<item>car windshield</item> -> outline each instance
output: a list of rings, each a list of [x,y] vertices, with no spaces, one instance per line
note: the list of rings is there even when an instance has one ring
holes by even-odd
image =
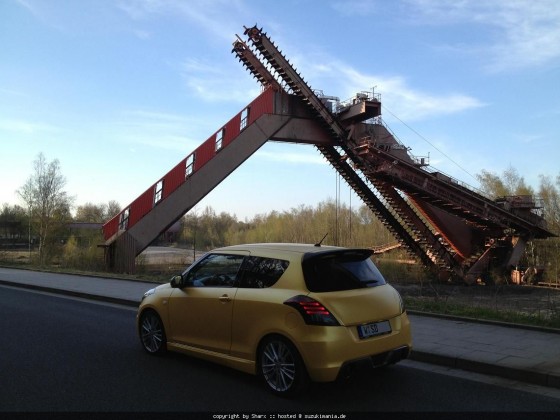
[[[373,253],[369,250],[345,250],[315,254],[309,254],[305,256],[302,262],[305,280],[308,289],[312,292],[325,292],[358,289],[368,287],[373,287],[386,284],[385,280],[370,258]]]

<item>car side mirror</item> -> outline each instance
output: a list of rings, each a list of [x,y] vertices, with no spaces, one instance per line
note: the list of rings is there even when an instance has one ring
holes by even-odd
[[[175,275],[177,276],[173,276],[170,282],[171,287],[176,288],[180,288],[182,285],[182,276],[180,275]]]

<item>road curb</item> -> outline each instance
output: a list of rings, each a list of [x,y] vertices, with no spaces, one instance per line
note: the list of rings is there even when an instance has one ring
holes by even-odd
[[[549,327],[540,326],[524,324],[508,323],[508,322],[466,317],[434,313],[406,309],[408,314],[413,315],[452,320],[460,322],[465,322],[483,324],[500,326],[501,327],[522,329],[555,334],[560,334],[560,329]]]
[[[409,357],[410,360],[462,370],[499,377],[546,387],[551,387],[560,389],[560,376],[546,373],[498,365],[456,357],[422,351],[413,349]]]
[[[38,285],[7,281],[8,280],[0,280],[0,284],[13,287],[33,290],[56,294],[69,296],[82,298],[91,300],[100,301],[134,307],[138,307],[141,302],[127,299],[96,295],[84,292],[68,290]]]

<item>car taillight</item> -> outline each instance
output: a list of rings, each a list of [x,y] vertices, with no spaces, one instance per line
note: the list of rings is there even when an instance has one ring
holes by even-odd
[[[340,325],[336,319],[327,308],[326,308],[319,302],[313,299],[303,295],[298,295],[287,300],[283,303],[294,308],[302,315],[306,324],[311,325],[335,326]]]

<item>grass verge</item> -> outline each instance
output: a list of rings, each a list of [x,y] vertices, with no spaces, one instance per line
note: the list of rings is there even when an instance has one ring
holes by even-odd
[[[432,299],[427,300],[423,298],[404,296],[403,299],[407,309],[417,311],[441,315],[449,315],[474,319],[479,320],[486,320],[517,324],[560,329],[560,317],[558,314],[548,317],[542,316],[539,314],[527,314],[512,310],[495,310],[495,309],[445,301],[440,301]]]

